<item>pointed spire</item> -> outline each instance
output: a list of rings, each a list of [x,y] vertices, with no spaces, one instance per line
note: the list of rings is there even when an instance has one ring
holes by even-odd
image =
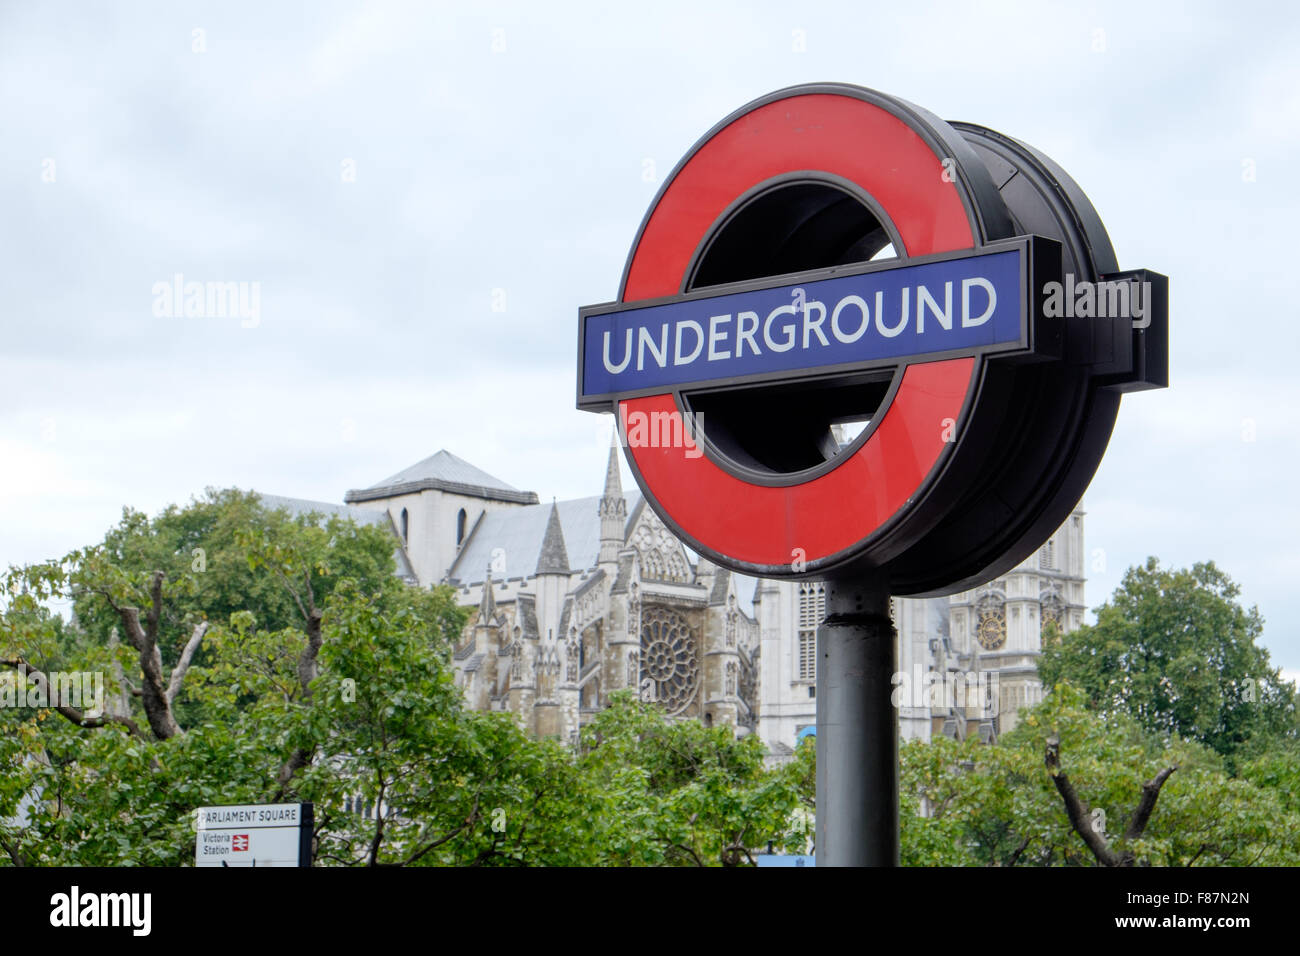
[[[623,495],[621,485],[621,480],[619,462],[619,444],[616,430],[611,441],[608,460],[603,497],[608,499],[613,498],[622,499]]]
[[[494,594],[491,567],[489,566],[484,584],[480,606],[478,623],[482,626],[488,626],[495,622],[497,608]]]
[[[627,517],[627,504],[622,492],[619,464],[620,451],[617,430],[615,430],[609,453],[604,491],[599,504],[600,528],[600,546],[598,562],[604,564],[616,562],[619,551],[625,546],[625,525]]]
[[[570,570],[569,561],[565,545],[556,503],[554,498],[549,516],[535,573],[539,575],[553,573],[568,574]]]

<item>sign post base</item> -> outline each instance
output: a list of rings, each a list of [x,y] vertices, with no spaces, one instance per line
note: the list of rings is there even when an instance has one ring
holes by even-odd
[[[896,644],[888,591],[883,579],[833,580],[826,581],[826,617],[817,634],[817,686],[816,857],[818,866],[897,866],[899,861],[898,755],[898,723],[892,698],[896,659]]]

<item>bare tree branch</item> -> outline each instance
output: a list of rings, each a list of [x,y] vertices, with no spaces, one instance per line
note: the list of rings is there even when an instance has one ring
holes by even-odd
[[[272,569],[280,579],[285,588],[293,599],[305,619],[309,619],[310,616],[307,608],[302,601],[296,590],[290,585],[288,580],[280,568],[274,566]]]
[[[1132,840],[1140,838],[1146,828],[1162,787],[1172,773],[1179,768],[1175,765],[1160,771],[1154,778],[1143,785],[1141,797],[1124,834],[1124,840]]]
[[[693,860],[696,866],[703,868],[705,865],[693,848],[684,845],[669,841],[667,841],[669,847],[690,856]]]
[[[377,864],[379,849],[384,836],[386,820],[383,811],[383,800],[386,790],[386,784],[381,778],[375,805],[375,815],[376,827],[374,836],[367,855],[367,866],[373,867]]]
[[[318,674],[317,659],[323,642],[321,610],[315,606],[313,595],[308,581],[308,594],[309,604],[305,606],[298,602],[304,612],[307,628],[307,643],[300,656],[297,669],[298,679],[303,701],[310,700],[312,694],[310,684]],[[295,773],[309,764],[313,756],[313,751],[299,748],[294,751],[282,766],[277,776],[278,787],[275,800],[282,799],[286,793],[290,782]],[[284,584],[288,589],[287,579]],[[295,601],[299,600],[294,593]]]
[[[374,857],[369,865],[384,866],[408,866],[414,863],[431,851],[453,839],[479,819],[479,805],[480,795],[476,794],[474,802],[470,812],[461,824],[426,845],[399,863],[389,864],[379,864],[374,861]],[[480,853],[481,860],[494,855],[490,852],[485,855]],[[496,835],[493,836],[494,843],[491,849],[495,850]]]
[[[1059,752],[1059,738],[1052,737],[1047,740],[1045,764],[1064,803],[1070,823],[1099,862],[1110,867],[1124,865],[1120,857],[1110,847],[1108,843],[1089,821],[1090,809],[1078,796],[1068,778],[1060,769]]]
[[[168,739],[183,732],[175,720],[163,681],[161,657],[157,642],[158,630],[162,606],[162,585],[166,574],[161,571],[154,571],[150,586],[151,606],[146,615],[146,625],[141,627],[138,608],[120,607],[119,613],[128,636],[138,653],[143,677],[141,697],[151,730],[159,740]]]
[[[314,595],[314,590],[312,587],[310,579],[311,570],[309,568],[303,571],[304,582],[306,590],[309,607],[314,611],[316,607]]]
[[[20,852],[18,848],[18,844],[11,841],[0,835],[0,845],[8,855],[15,867],[24,867],[28,865],[26,856]]]
[[[51,691],[50,682],[44,673],[32,667],[22,658],[0,660],[0,665],[15,669],[23,680],[30,680],[40,689],[49,706],[76,726],[87,728],[99,728],[111,724],[117,724],[125,727],[133,735],[143,739],[147,739],[136,723],[129,718],[105,713],[101,715],[89,716],[60,700],[57,691]]]
[[[196,625],[190,638],[186,645],[176,666],[172,672],[166,695],[168,705],[174,704],[177,695],[196,651],[209,626],[208,621],[203,621]]]
[[[290,756],[281,767],[277,775],[277,789],[273,798],[272,802],[281,802],[289,791],[289,784],[296,773],[310,763],[312,755],[310,751],[300,748],[294,750]]]
[[[1045,764],[1063,800],[1072,827],[1080,836],[1098,861],[1104,865],[1114,867],[1133,866],[1136,861],[1132,851],[1115,852],[1099,829],[1094,827],[1089,819],[1090,810],[1077,795],[1067,777],[1060,769],[1059,739],[1051,736],[1046,742]],[[1173,766],[1163,770],[1143,786],[1143,792],[1123,836],[1124,841],[1139,839],[1146,828],[1162,787],[1178,766]]]
[[[139,621],[139,612],[137,608],[131,607],[114,607],[123,622],[129,642],[137,651],[141,651],[147,641],[147,636]]]
[[[110,632],[108,647],[110,652],[111,664],[113,676],[118,688],[117,698],[118,706],[123,716],[130,713],[130,696],[141,696],[141,691],[129,683],[125,676],[122,665],[116,653],[120,645],[117,627],[113,627]]]
[[[737,843],[723,848],[720,853],[720,859],[724,866],[734,866],[739,865],[739,858],[742,853],[747,860],[750,866],[757,866],[747,847]]]
[[[1031,842],[1031,837],[1026,837],[1014,852],[1005,865],[1009,867],[1017,865],[1020,858]]]
[[[156,648],[162,607],[162,586],[165,576],[165,572],[156,569],[151,577],[150,590],[150,606],[146,618],[147,632],[151,645]]]
[[[322,612],[313,605],[307,619],[307,644],[300,656],[298,667],[298,677],[303,699],[310,699],[311,695],[310,683],[318,675],[317,658],[323,642],[322,629]]]

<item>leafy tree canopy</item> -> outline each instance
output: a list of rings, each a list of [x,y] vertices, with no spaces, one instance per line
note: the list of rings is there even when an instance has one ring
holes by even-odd
[[[129,510],[102,543],[42,565],[10,570],[0,617],[0,691],[46,686],[55,671],[94,672],[105,682],[106,705],[0,707],[0,860],[22,865],[185,865],[194,858],[193,810],[202,805],[310,800],[316,807],[316,859],[322,865],[746,865],[767,842],[802,846],[810,830],[811,755],[780,771],[767,770],[758,739],[735,740],[728,729],[668,720],[655,708],[621,697],[586,730],[579,751],[525,734],[508,714],[469,712],[454,682],[449,657],[467,618],[449,587],[423,590],[402,585],[393,574],[393,539],[387,532],[337,517],[289,517],[238,491],[212,491],[184,508],[171,507],[153,519]],[[73,603],[71,623],[48,610],[50,598]]]
[[[1038,666],[1045,687],[1066,680],[1082,691],[1090,704],[1103,714],[1128,714],[1142,727],[1168,740],[1175,735],[1202,743],[1228,758],[1235,769],[1238,756],[1246,760],[1276,746],[1288,746],[1300,739],[1295,685],[1283,680],[1259,641],[1264,624],[1256,608],[1244,609],[1238,601],[1241,588],[1212,562],[1199,563],[1188,569],[1164,569],[1151,557],[1144,566],[1130,568],[1112,598],[1097,610],[1097,623],[1048,642]]]
[[[449,662],[467,617],[450,588],[416,589],[394,578],[392,535],[339,517],[292,517],[240,492],[222,490],[151,519],[129,510],[101,544],[6,575],[0,609],[0,863],[15,865],[186,865],[194,859],[193,809],[214,804],[313,801],[316,857],[320,865],[748,865],[766,848],[806,853],[813,837],[815,750],[806,742],[784,766],[769,767],[759,739],[673,719],[627,694],[618,695],[584,729],[577,749],[525,734],[508,714],[466,711]],[[1170,573],[1152,563],[1131,572],[1094,627],[1051,648],[1044,669],[1059,683],[993,746],[943,739],[901,747],[902,859],[911,865],[1265,864],[1300,865],[1300,769],[1294,730],[1294,698],[1256,644],[1259,616],[1236,605],[1236,587],[1211,565]],[[56,670],[101,675],[105,705],[42,699]],[[50,611],[51,598],[73,604],[70,621]],[[20,687],[33,695],[25,707],[9,704]],[[1246,680],[1255,680],[1256,700],[1242,697]]]

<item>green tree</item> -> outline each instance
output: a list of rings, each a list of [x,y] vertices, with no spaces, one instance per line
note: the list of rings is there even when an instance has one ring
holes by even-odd
[[[768,770],[758,738],[735,739],[728,729],[668,719],[657,709],[621,697],[592,723],[578,750],[527,735],[508,714],[467,712],[449,663],[467,616],[449,587],[425,590],[403,586],[393,575],[391,536],[341,518],[291,517],[238,492],[209,492],[205,498],[150,519],[129,510],[101,544],[47,563],[9,571],[0,608],[0,694],[46,687],[55,669],[105,674],[107,705],[0,707],[0,861],[15,865],[188,865],[194,854],[193,810],[207,804],[313,801],[317,860],[321,865],[745,865],[770,842],[801,851],[811,832],[812,748],[805,746],[786,768]],[[75,602],[70,623],[47,609],[51,598]]]
[[[298,780],[297,796],[321,806],[319,860],[346,865],[574,865],[594,862],[590,815],[584,805],[585,787],[568,752],[555,741],[531,739],[508,714],[467,712],[444,661],[465,617],[448,588],[427,592],[405,589],[381,603],[368,598],[346,581],[333,595],[326,616],[328,637],[321,650],[321,676],[314,684],[311,710],[295,745],[317,755]],[[355,807],[382,807],[383,813],[369,814],[346,810],[349,799]]]
[[[729,727],[707,727],[695,720],[669,720],[659,709],[625,692],[613,695],[610,704],[583,730],[580,766],[589,779],[590,791],[599,801],[597,840],[604,849],[601,862],[608,865],[662,865],[717,866],[753,865],[752,849],[772,844],[801,853],[811,835],[811,818],[802,811],[810,778],[809,747],[804,747],[795,762],[774,772],[764,768],[765,748],[754,734],[737,739]]]
[[[1211,561],[1180,570],[1162,569],[1154,557],[1143,566],[1129,569],[1111,599],[1097,610],[1097,623],[1046,643],[1038,670],[1046,687],[1065,680],[1083,690],[1091,704],[1103,714],[1129,714],[1145,729],[1169,739],[1176,735],[1204,743],[1236,765],[1237,754],[1247,758],[1279,743],[1300,739],[1295,687],[1281,678],[1266,649],[1258,644],[1264,625],[1257,608],[1244,609],[1237,600],[1241,589]]]
[[[1150,733],[1127,713],[1098,714],[1082,691],[1061,683],[1036,707],[1023,711],[1019,726],[992,745],[938,738],[930,744],[912,740],[901,747],[902,861],[910,865],[1295,865],[1300,864],[1300,818],[1294,802],[1267,775],[1296,780],[1297,764],[1260,765],[1259,782],[1230,776],[1223,757],[1199,742]]]
[[[152,522],[129,510],[101,545],[74,552],[59,561],[9,571],[0,623],[0,660],[6,686],[48,694],[50,672],[66,669],[107,675],[104,707],[69,705],[0,709],[0,777],[0,843],[12,863],[177,864],[194,852],[188,815],[201,804],[299,799],[307,769],[327,765],[336,752],[322,748],[347,727],[330,727],[328,705],[313,706],[322,648],[353,638],[348,625],[359,607],[381,620],[405,615],[398,637],[425,647],[409,656],[410,680],[425,688],[445,681],[442,662],[465,617],[445,588],[432,593],[408,589],[394,579],[391,536],[343,519],[273,513],[239,492],[220,492],[185,509],[169,509]],[[72,599],[77,612],[69,625],[45,607],[51,598]],[[194,547],[205,550],[206,562],[195,561]],[[444,691],[436,702],[444,706],[452,695]],[[347,597],[335,603],[336,587]]]

